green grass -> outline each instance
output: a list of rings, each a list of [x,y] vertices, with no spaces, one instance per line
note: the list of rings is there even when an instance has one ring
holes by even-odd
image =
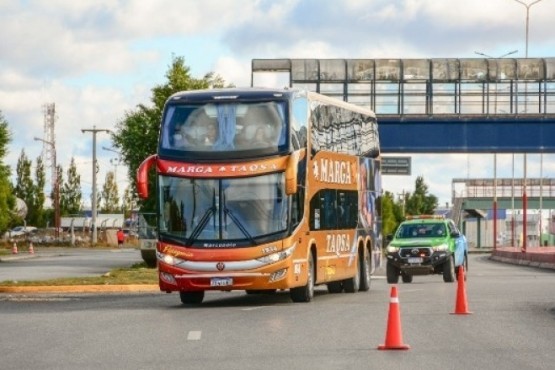
[[[129,268],[124,268],[114,269],[103,275],[94,277],[62,278],[34,281],[17,281],[9,280],[0,282],[0,286],[60,286],[83,285],[123,285],[146,284],[158,284],[158,280],[157,269],[148,268],[144,262],[133,265]]]

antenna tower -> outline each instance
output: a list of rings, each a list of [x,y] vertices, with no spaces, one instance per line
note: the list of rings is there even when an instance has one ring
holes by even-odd
[[[55,133],[55,124],[56,120],[55,103],[48,103],[43,105],[44,119],[44,134],[42,154],[45,168],[50,167],[52,176],[51,180],[52,192],[54,194],[57,177],[56,163],[55,154],[56,150]]]

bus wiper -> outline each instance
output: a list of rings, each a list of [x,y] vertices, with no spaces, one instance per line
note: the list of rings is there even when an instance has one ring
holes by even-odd
[[[198,237],[206,225],[209,221],[210,217],[216,212],[216,207],[214,206],[206,210],[199,223],[193,230],[190,237],[189,237],[187,241],[187,245],[191,245]]]
[[[247,238],[251,243],[256,244],[256,243],[254,239],[239,220],[234,215],[230,209],[229,211],[228,207],[224,208],[224,213],[229,216],[239,229]]]

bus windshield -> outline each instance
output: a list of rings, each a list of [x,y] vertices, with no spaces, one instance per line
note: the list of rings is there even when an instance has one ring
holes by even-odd
[[[159,198],[161,210],[159,230],[161,236],[165,235],[186,244],[191,244],[197,241],[211,242],[226,241],[249,241],[254,244],[255,238],[287,230],[289,201],[284,190],[284,172],[254,177],[229,179],[194,179],[159,176]]]
[[[161,149],[195,152],[228,152],[258,149],[272,149],[276,151],[281,150],[286,143],[286,103],[281,101],[244,103],[227,101],[220,103],[187,103],[168,105],[163,122],[162,132]]]

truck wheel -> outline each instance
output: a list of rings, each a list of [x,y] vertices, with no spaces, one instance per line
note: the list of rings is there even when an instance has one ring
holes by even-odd
[[[444,282],[449,283],[451,283],[455,281],[455,275],[454,258],[453,256],[449,256],[443,266],[443,278]]]
[[[413,275],[403,274],[401,275],[403,283],[412,283],[413,279]]]
[[[399,276],[400,272],[399,269],[390,263],[387,263],[386,267],[386,271],[387,281],[390,284],[397,284],[399,280]]]
[[[293,302],[310,302],[314,295],[314,268],[315,270],[313,255],[311,250],[308,259],[308,274],[307,281],[306,285],[300,287],[292,288],[290,290],[290,296]]]
[[[194,305],[201,304],[203,300],[204,296],[204,291],[200,291],[186,292],[180,291],[179,293],[181,301],[184,304]]]
[[[467,277],[468,267],[468,258],[466,253],[464,256],[464,260],[462,266],[464,266],[464,279],[466,282]],[[460,266],[457,266],[455,269],[456,276],[457,282],[459,278],[459,272]]]

